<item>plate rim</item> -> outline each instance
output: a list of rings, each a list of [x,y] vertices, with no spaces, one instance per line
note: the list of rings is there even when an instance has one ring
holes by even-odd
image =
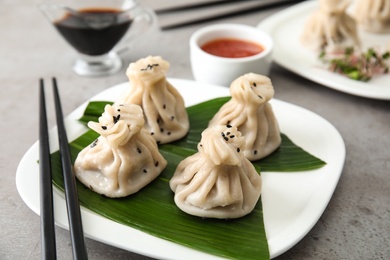
[[[180,259],[183,255],[188,259],[215,259],[222,259],[222,258],[202,252],[159,238],[153,236],[138,230],[115,222],[107,219],[83,207],[82,208],[82,217],[92,221],[83,221],[84,230],[87,237],[113,246],[139,254],[155,258],[164,259]],[[337,144],[341,150],[337,152],[342,156],[337,159],[338,164],[336,173],[332,173],[332,180],[328,185],[329,192],[326,197],[321,198],[323,202],[312,222],[298,237],[293,231],[287,234],[291,241],[281,246],[277,244],[286,239],[276,240],[276,244],[269,243],[271,259],[287,251],[302,239],[311,229],[316,224],[323,213],[331,198],[341,175],[345,159],[345,145],[341,135],[333,125],[321,116],[311,111],[299,106],[280,100],[275,99],[271,101],[274,106],[286,105],[305,112],[325,122],[335,135]],[[30,158],[32,154],[38,150],[38,140],[27,150],[17,167],[16,176],[16,184],[19,195],[29,208],[39,215],[39,192],[36,192],[35,197],[31,197],[31,194],[26,194],[25,186],[31,184],[24,180],[26,163],[33,163]],[[158,245],[156,250],[147,250],[141,247],[126,247],[110,240],[110,236],[102,238],[101,234],[92,228],[93,224],[106,223],[108,220],[110,228],[102,227],[102,232],[116,230],[123,230],[142,235],[137,237],[137,241],[131,238],[121,237],[127,243],[138,243],[144,241],[151,242]],[[64,228],[68,229],[66,213],[66,206],[63,194],[55,187],[54,198],[54,206],[56,214],[56,224]],[[128,82],[123,82],[107,89],[94,96],[78,107],[66,117],[65,122],[67,127],[70,119],[72,122],[81,115],[89,101],[94,100],[99,100],[99,96],[103,95],[110,92],[121,92],[120,90],[125,88]],[[217,93],[221,93],[220,96],[225,96],[228,92],[228,88],[209,84],[199,83],[191,80],[168,78],[172,85],[192,85],[197,86],[201,84],[207,88],[211,87],[217,89]],[[55,127],[50,130],[51,138],[55,143],[56,137]],[[170,249],[173,245],[175,249],[175,255],[173,255]],[[85,129],[80,123],[80,127],[77,131]],[[75,137],[71,136],[68,141],[72,141]],[[264,172],[264,179],[268,173]],[[267,230],[266,218],[264,222]],[[30,202],[31,198],[35,203]],[[39,190],[40,187],[34,187]]]

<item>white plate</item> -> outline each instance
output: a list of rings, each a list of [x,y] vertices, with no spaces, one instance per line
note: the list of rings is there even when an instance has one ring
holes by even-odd
[[[291,173],[263,172],[263,191],[262,196],[265,226],[268,239],[271,257],[276,257],[289,249],[305,236],[318,220],[325,209],[333,193],[341,174],[345,158],[345,146],[339,132],[328,122],[316,114],[297,106],[277,100],[273,100],[272,104],[282,132],[307,151],[325,161],[326,165],[320,169],[312,171]],[[124,249],[159,259],[221,259],[215,256],[210,255],[155,237],[134,229],[109,220],[86,209],[81,209],[85,236]],[[39,214],[39,194],[38,141],[26,153],[19,164],[16,175],[16,183],[18,191],[23,200],[35,213]],[[188,106],[213,98],[230,95],[228,88],[194,82],[188,80],[170,79],[171,83],[179,90]],[[85,131],[85,127],[76,120],[82,115],[87,102],[68,115],[65,121],[69,140],[72,141]],[[65,199],[63,193],[55,188],[54,197],[56,223],[63,228],[68,228]],[[95,96],[90,100],[117,100],[118,96],[124,92],[127,87],[128,83],[124,83],[106,90]],[[58,149],[56,129],[50,129],[50,144],[53,151]]]
[[[300,40],[304,24],[308,18],[318,7],[318,1],[307,1],[290,7],[267,18],[258,24],[258,28],[268,33],[272,36],[275,45],[274,52],[274,60],[279,64],[287,69],[308,79],[328,87],[347,93],[368,98],[390,100],[390,75],[383,75],[372,78],[369,82],[362,82],[349,79],[348,78],[326,70],[320,62],[318,58],[318,54],[303,47]],[[360,37],[365,47],[380,46],[390,48],[390,34],[372,34],[359,30]]]

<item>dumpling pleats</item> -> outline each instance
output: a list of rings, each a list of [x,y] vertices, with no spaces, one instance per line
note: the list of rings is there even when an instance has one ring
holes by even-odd
[[[273,152],[280,146],[281,140],[280,132],[278,122],[273,112],[271,104],[267,102],[273,98],[274,90],[271,82],[269,78],[258,74],[250,73],[242,76],[233,81],[230,87],[231,96],[231,100],[224,104],[209,123],[209,127],[217,125],[231,125],[237,127],[245,138],[244,155],[251,161],[257,160],[263,158]]]
[[[237,218],[249,214],[255,206],[260,196],[262,183],[260,175],[256,171],[252,164],[244,156],[240,150],[240,146],[243,145],[243,139],[241,135],[235,127],[217,126],[215,127],[206,129],[202,134],[202,141],[198,146],[199,152],[192,156],[188,157],[179,164],[170,183],[170,187],[175,193],[174,199],[176,204],[180,209],[189,214],[202,217],[213,218]],[[226,152],[214,154],[213,151],[226,151]],[[218,139],[218,141],[210,142],[210,139]]]
[[[159,143],[168,143],[179,139],[185,136],[189,130],[189,119],[185,107],[184,100],[180,94],[166,79],[166,73],[169,68],[169,63],[158,56],[154,57],[150,56],[129,65],[127,72],[130,86],[126,94],[115,103],[136,104],[143,108],[145,119],[145,123],[144,127],[153,137]]]
[[[390,0],[356,0],[354,6],[354,17],[358,24],[365,30],[370,32],[379,33],[386,33],[390,32]]]
[[[360,40],[358,35],[356,22],[350,15],[346,13],[346,10],[348,3],[344,1],[332,0],[319,0],[320,8],[308,18],[305,24],[301,38],[302,44],[313,51],[325,51],[329,53],[342,52],[348,47],[360,47]]]
[[[137,192],[157,177],[167,165],[167,161],[160,154],[156,143],[152,136],[142,128],[144,121],[141,108],[137,105],[106,105],[105,112],[99,119],[99,123],[89,123],[90,127],[102,135],[89,146],[85,148],[79,153],[74,166],[76,177],[86,186],[96,192],[109,197],[123,197]]]

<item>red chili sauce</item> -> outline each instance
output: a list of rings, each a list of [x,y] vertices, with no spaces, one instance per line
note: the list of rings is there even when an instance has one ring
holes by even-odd
[[[253,42],[231,38],[220,38],[208,42],[201,46],[201,49],[206,52],[213,55],[228,58],[239,58],[252,56],[257,54],[263,51],[264,47],[259,44]]]

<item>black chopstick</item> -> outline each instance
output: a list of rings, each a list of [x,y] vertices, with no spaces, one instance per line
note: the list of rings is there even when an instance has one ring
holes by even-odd
[[[256,1],[254,0],[212,0],[214,1],[200,2],[187,4],[189,3],[184,2],[184,4],[163,8],[155,10],[156,14],[162,14],[180,11],[191,10],[207,7],[228,4],[234,2],[252,1]]]
[[[40,81],[40,99],[39,122],[39,149],[40,187],[40,209],[41,215],[40,219],[41,223],[41,245],[42,259],[49,260],[56,259],[56,248],[55,231],[53,209],[52,180],[50,154],[48,135],[47,121],[45,100],[44,83],[42,78]]]
[[[85,246],[83,231],[80,208],[77,192],[75,176],[73,170],[67,136],[64,123],[60,99],[58,91],[57,82],[55,78],[52,79],[54,96],[56,115],[59,142],[63,175],[64,179],[65,193],[68,215],[69,228],[71,237],[72,245],[73,259],[87,259],[87,252]]]
[[[52,179],[49,142],[44,88],[44,82],[42,78],[40,81],[40,95],[39,132],[40,148],[39,152],[40,162],[40,187],[41,231],[41,239],[42,259],[56,259],[56,246],[54,222],[52,186]],[[68,214],[69,226],[71,236],[73,259],[88,259],[85,246],[80,209],[76,187],[76,182],[72,167],[70,154],[66,132],[63,119],[63,115],[58,90],[56,78],[52,79],[55,104],[61,158],[62,170],[64,179],[65,193]]]

